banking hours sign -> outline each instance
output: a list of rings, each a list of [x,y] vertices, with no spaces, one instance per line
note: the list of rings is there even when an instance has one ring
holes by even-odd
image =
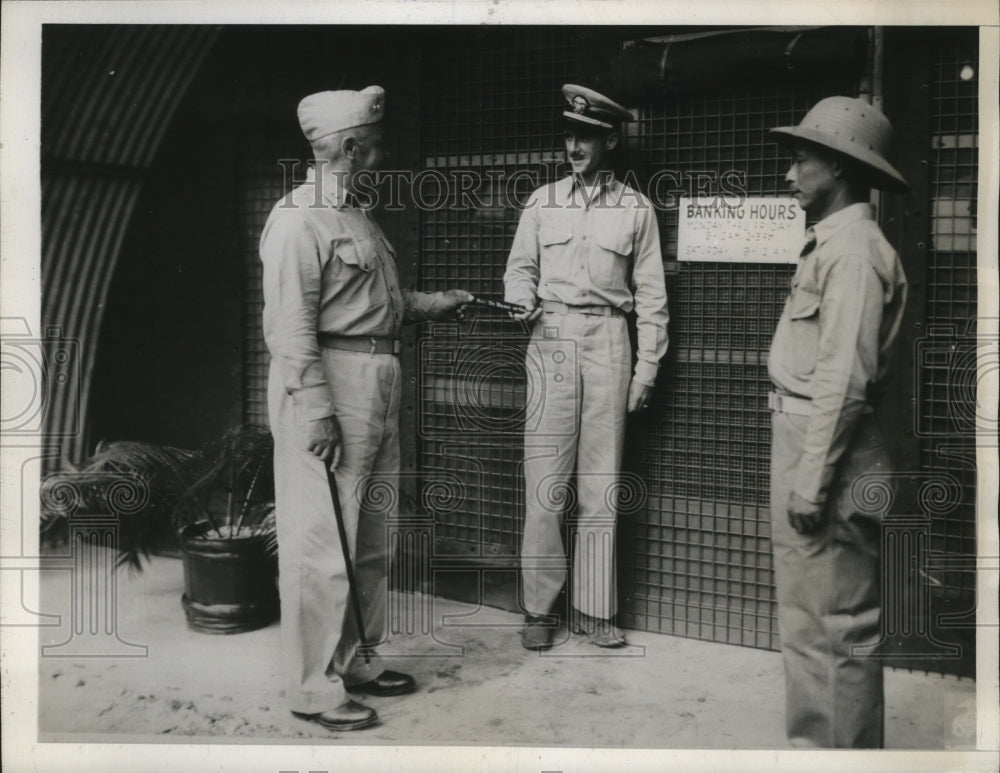
[[[678,241],[678,261],[780,263],[796,263],[805,239],[806,216],[795,200],[787,197],[748,197],[740,199],[719,196],[707,198],[681,198],[679,202]]]

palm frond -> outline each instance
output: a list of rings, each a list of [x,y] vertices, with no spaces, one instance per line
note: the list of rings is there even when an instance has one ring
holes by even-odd
[[[276,557],[278,552],[278,547],[276,527],[275,508],[273,503],[261,505],[259,511],[260,519],[254,527],[254,534],[264,535],[265,539],[264,548],[266,555]]]
[[[244,519],[248,508],[257,503],[273,499],[273,476],[269,473],[273,466],[273,439],[268,429],[259,425],[249,424],[234,428],[204,447],[201,452],[198,478],[189,486],[187,494],[193,501],[201,503],[203,509],[207,510],[208,503],[215,492],[223,489],[226,493],[226,507],[223,525],[235,526]]]
[[[100,442],[93,456],[81,468],[55,473],[43,481],[40,490],[43,533],[65,528],[74,514],[118,514],[118,565],[140,570],[152,551],[166,545],[183,526],[206,521],[218,536],[241,534],[246,528],[273,538],[273,439],[266,426],[245,425],[234,428],[196,451],[133,441]]]

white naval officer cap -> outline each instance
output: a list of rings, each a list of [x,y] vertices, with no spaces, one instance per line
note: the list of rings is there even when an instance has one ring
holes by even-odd
[[[385,91],[381,86],[371,85],[359,91],[345,90],[320,92],[305,97],[299,103],[297,113],[300,126],[307,140],[312,141],[345,129],[376,123],[383,119],[385,104]]]
[[[633,116],[627,109],[602,94],[589,88],[573,84],[566,84],[561,88],[569,107],[561,113],[565,121],[572,125],[573,124],[608,130],[616,129],[620,122],[632,120]]]

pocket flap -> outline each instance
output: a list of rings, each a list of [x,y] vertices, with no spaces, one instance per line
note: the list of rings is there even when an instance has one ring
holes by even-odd
[[[818,313],[821,299],[819,294],[803,289],[796,289],[791,296],[789,302],[789,317],[792,319],[803,319],[811,317]]]
[[[357,267],[364,271],[371,271],[378,263],[378,256],[374,240],[370,238],[345,240],[336,247],[336,255],[343,263]]]
[[[380,236],[379,239],[381,243],[384,247],[388,255],[394,258],[396,257],[396,252],[389,240],[385,236]]]
[[[551,227],[541,227],[539,237],[540,244],[544,246],[550,246],[558,244],[563,244],[569,241],[572,235],[570,231]]]
[[[628,232],[616,234],[599,234],[597,238],[598,244],[603,248],[623,256],[628,256],[632,254],[633,250],[632,234]]]

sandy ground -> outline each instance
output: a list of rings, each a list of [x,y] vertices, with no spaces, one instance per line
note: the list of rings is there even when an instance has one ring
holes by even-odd
[[[633,646],[614,652],[601,650],[577,637],[568,637],[549,653],[530,653],[519,647],[517,614],[419,595],[392,594],[403,630],[381,649],[390,667],[414,673],[421,689],[413,696],[363,699],[381,715],[379,726],[338,736],[293,716],[285,708],[278,625],[229,637],[196,633],[187,629],[180,600],[183,585],[181,561],[157,557],[142,575],[117,574],[117,615],[109,614],[102,631],[100,610],[87,600],[73,606],[71,571],[44,571],[41,580],[42,609],[62,615],[61,624],[41,631],[39,740],[167,740],[171,737],[226,739],[307,739],[311,742],[414,745],[441,744],[658,748],[784,748],[781,660],[777,653],[634,631],[628,633]],[[973,740],[975,683],[970,680],[889,670],[887,674],[887,745],[891,748],[968,748]],[[89,635],[90,622],[96,620],[98,633]]]

